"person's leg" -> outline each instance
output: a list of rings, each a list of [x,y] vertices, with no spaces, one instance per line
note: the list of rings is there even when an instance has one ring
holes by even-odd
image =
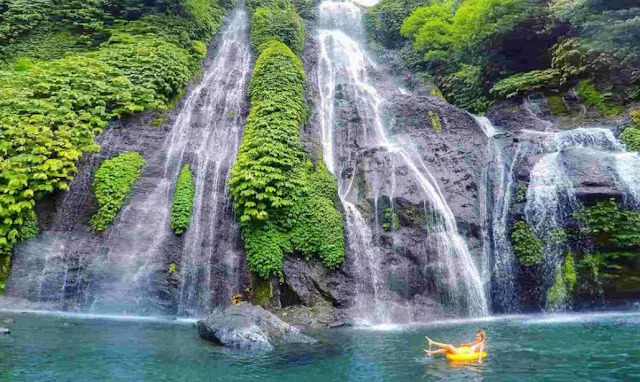
[[[425,337],[428,341],[430,345],[433,345],[445,350],[453,354],[455,354],[457,353],[457,349],[453,345],[449,344],[440,343],[433,341],[427,337]]]
[[[443,354],[447,353],[447,350],[445,349],[440,349],[432,351],[425,349],[423,349],[426,354],[430,355],[439,354]]]

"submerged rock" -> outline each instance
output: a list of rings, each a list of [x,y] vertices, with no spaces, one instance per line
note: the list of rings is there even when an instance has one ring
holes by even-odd
[[[278,317],[259,306],[244,303],[214,310],[206,319],[198,321],[197,325],[199,333],[202,338],[227,347],[239,349],[273,350],[275,346],[292,343],[316,343],[314,339],[301,333],[298,329],[282,321]]]

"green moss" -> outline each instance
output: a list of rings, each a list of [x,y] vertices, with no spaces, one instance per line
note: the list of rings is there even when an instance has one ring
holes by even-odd
[[[256,278],[254,281],[254,295],[256,304],[264,307],[265,306],[269,305],[273,296],[273,288],[272,281],[269,279]]]
[[[526,184],[521,184],[523,185],[520,185],[516,194],[516,203],[522,203],[526,202],[526,198],[528,187]]]
[[[400,227],[399,218],[396,212],[390,207],[386,207],[384,210],[382,223],[382,227],[384,231],[397,231]]]
[[[600,92],[590,81],[581,81],[578,85],[577,92],[587,106],[592,106],[597,108],[602,114],[606,116],[619,115],[623,110],[623,108],[619,106],[611,106],[608,101],[608,95]]]
[[[155,119],[155,120],[151,122],[151,126],[154,127],[158,127],[162,125],[166,120],[166,116],[162,116]]]
[[[193,200],[195,193],[195,187],[193,179],[193,175],[188,164],[185,164],[181,170],[177,181],[175,193],[173,199],[171,217],[171,229],[178,235],[184,233],[189,226],[191,217]]]
[[[445,99],[444,95],[441,90],[436,87],[432,87],[430,91],[430,95],[438,97],[442,100],[446,102],[446,97]]]
[[[440,115],[435,111],[430,110],[429,109],[428,114],[430,121],[432,127],[437,134],[440,135],[442,134],[442,125]]]
[[[569,114],[563,99],[562,95],[553,95],[547,97],[547,102],[552,115],[557,116],[565,116]]]
[[[98,210],[91,219],[90,224],[93,230],[97,232],[102,232],[112,223],[138,178],[145,163],[144,158],[138,153],[133,152],[121,154],[111,159],[105,160],[95,174],[93,185],[94,192],[99,206]]]
[[[569,299],[569,295],[564,277],[562,272],[559,268],[556,273],[552,287],[547,291],[546,300],[546,304],[545,306],[547,310],[554,310],[562,308],[568,303]]]
[[[562,272],[565,283],[566,281],[567,291],[570,292],[574,292],[577,284],[577,276],[575,266],[574,255],[570,252],[566,256],[564,262],[562,266]]]
[[[4,292],[8,278],[11,268],[11,254],[0,254],[0,295]]]
[[[631,112],[630,114],[632,122],[633,123],[635,127],[640,128],[640,109],[636,109],[632,111]]]
[[[168,273],[171,274],[175,273],[176,271],[176,264],[174,263],[170,263],[168,269]]]
[[[543,259],[543,244],[537,237],[533,231],[529,228],[525,222],[519,221],[514,224],[514,229],[511,235],[511,239],[515,255],[521,266],[532,266],[539,265]]]

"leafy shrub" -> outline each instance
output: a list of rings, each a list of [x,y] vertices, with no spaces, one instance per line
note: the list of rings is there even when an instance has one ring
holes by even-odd
[[[260,53],[257,58],[249,88],[251,107],[237,159],[230,173],[229,189],[241,226],[247,261],[250,269],[263,279],[273,276],[282,276],[282,264],[284,256],[296,252],[307,258],[317,255],[329,269],[337,267],[344,259],[344,237],[342,217],[332,204],[337,194],[337,181],[326,169],[321,160],[314,166],[302,149],[299,129],[308,116],[304,98],[305,75],[302,64],[290,48],[281,41],[281,36],[266,35],[265,33],[280,33],[269,29],[273,26],[252,24],[252,40]],[[268,15],[275,10],[295,13],[289,2],[276,2],[264,12],[257,6],[251,21],[264,21],[259,14]],[[297,41],[288,41],[295,46]],[[252,9],[252,1],[247,5]]]
[[[251,18],[251,46],[255,50],[267,41],[279,41],[285,44],[289,47],[296,53],[301,53],[304,48],[305,36],[304,24],[292,5],[288,5],[285,9],[260,7],[256,9]]]
[[[139,177],[141,170],[145,164],[144,158],[140,154],[133,152],[121,154],[111,159],[105,160],[96,172],[94,179],[93,186],[94,191],[99,207],[98,211],[94,214],[90,222],[92,229],[97,232],[102,232],[112,223],[120,209],[123,205],[133,186]]]
[[[552,95],[547,97],[547,103],[549,107],[551,114],[555,116],[563,116],[569,114],[565,104],[562,96],[558,95]]]
[[[576,211],[573,215],[574,219],[583,224],[582,233],[589,235],[595,239],[597,245],[604,248],[632,248],[640,245],[640,212],[629,210],[621,210],[615,200],[599,201],[595,206]]]
[[[490,101],[485,95],[483,82],[482,69],[480,66],[470,65],[463,64],[457,72],[444,78],[442,85],[446,98],[462,108],[478,113],[485,111],[488,106]]]
[[[191,217],[193,201],[195,193],[195,187],[192,173],[188,164],[185,164],[182,168],[179,175],[173,200],[171,218],[171,229],[178,235],[184,233],[189,226]]]
[[[543,246],[541,241],[537,237],[533,231],[529,228],[525,222],[519,221],[514,224],[514,229],[511,235],[511,240],[513,245],[514,253],[520,265],[525,266],[532,266],[539,265],[543,259]]]
[[[640,151],[640,128],[632,127],[626,127],[620,136],[621,141],[626,145],[627,149],[634,151]]]
[[[242,223],[246,223],[255,220],[266,220],[272,212],[276,214],[292,206],[304,182],[302,178],[303,156],[299,133],[299,127],[306,118],[307,110],[304,101],[304,87],[305,77],[301,62],[285,44],[273,41],[264,45],[261,53],[256,62],[249,88],[249,95],[251,102],[251,110],[246,123],[244,137],[229,180],[230,192]]]
[[[549,69],[545,70],[538,70],[525,73],[519,73],[498,81],[493,87],[490,92],[501,98],[509,98],[520,95],[525,95],[530,92],[542,89],[551,89],[556,88],[562,84],[561,71],[554,69]]]

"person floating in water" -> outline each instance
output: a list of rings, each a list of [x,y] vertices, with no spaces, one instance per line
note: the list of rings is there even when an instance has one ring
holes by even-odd
[[[461,353],[463,347],[465,353],[469,353],[478,354],[478,363],[482,363],[483,354],[486,348],[486,334],[484,330],[480,330],[476,332],[474,342],[462,344],[457,347],[450,344],[436,342],[425,336],[430,346],[432,345],[441,348],[433,351],[424,349],[424,352],[429,355],[440,354],[451,354],[455,355]]]

